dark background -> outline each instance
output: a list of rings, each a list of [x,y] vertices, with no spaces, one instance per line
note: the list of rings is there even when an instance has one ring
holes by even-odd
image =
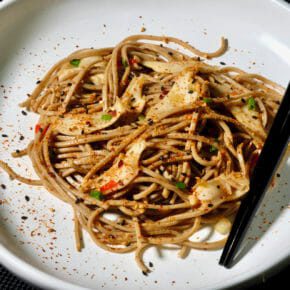
[[[266,279],[266,281],[257,285],[254,285],[250,287],[240,287],[240,289],[257,290],[274,289],[278,289],[278,285],[288,285],[290,278],[290,265],[287,266],[287,267],[283,269],[277,274],[270,278]],[[7,271],[0,265],[0,289],[3,290],[41,290],[41,289],[31,286],[20,280],[9,272]],[[288,287],[284,288],[284,287],[280,289],[285,289]]]

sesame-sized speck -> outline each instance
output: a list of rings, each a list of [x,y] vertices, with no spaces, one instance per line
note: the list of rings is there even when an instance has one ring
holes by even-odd
[[[23,110],[21,111],[22,115],[27,116],[27,112]]]
[[[26,195],[25,198],[25,199],[28,203],[30,201],[30,197]]]
[[[6,189],[6,185],[5,184],[1,184],[1,187],[2,189]]]
[[[148,276],[148,273],[144,271],[142,271],[142,273],[144,276]]]
[[[22,134],[19,139],[20,139],[20,141],[24,140],[25,138]]]
[[[278,173],[275,175],[279,178],[281,175]]]
[[[9,137],[8,136],[7,134],[2,134],[1,136],[5,138]]]
[[[76,204],[78,204],[84,202],[84,199],[80,198],[76,198],[75,203]]]
[[[153,263],[151,262],[149,262],[149,267],[153,267]]]
[[[29,218],[26,216],[22,216],[21,219],[23,220],[27,220]]]
[[[222,65],[226,65],[226,63],[221,61],[220,64]]]
[[[154,123],[152,119],[148,119],[148,121],[147,121],[149,125],[153,125],[153,123]]]
[[[40,84],[41,82],[39,79],[36,83],[36,84]]]

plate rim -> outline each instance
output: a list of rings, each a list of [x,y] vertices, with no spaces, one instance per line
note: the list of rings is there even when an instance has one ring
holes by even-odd
[[[42,287],[46,287],[43,289],[60,289],[83,290],[93,290],[93,288],[89,288],[74,284],[63,279],[54,276],[42,270],[41,270],[18,257],[18,256],[4,246],[1,241],[0,246],[0,256],[1,264],[7,269],[28,283],[37,286]],[[288,262],[290,262],[290,256],[282,258],[277,262],[275,263],[263,273],[263,272],[256,273],[248,278],[244,280],[237,282],[233,282],[229,281],[227,285],[219,286],[215,290],[224,289],[231,289],[234,287],[251,286],[255,285],[259,283],[259,277],[261,280],[262,277],[268,279],[276,274],[288,265]],[[210,289],[208,286],[200,289]],[[28,281],[28,274],[30,279]]]
[[[61,289],[84,290],[94,289],[74,284],[62,278],[59,278],[34,266],[22,259],[16,254],[8,248],[0,241],[0,262],[3,266],[14,274],[30,284],[41,287],[45,287],[45,289]],[[259,282],[262,274],[267,279],[276,274],[288,265],[290,261],[290,252],[288,257],[282,257],[263,272],[262,271],[246,278],[241,281],[227,282],[227,284],[222,286],[219,284],[217,289],[230,289],[233,287],[238,287],[254,285]],[[284,0],[269,0],[269,2],[273,2],[281,9],[285,10],[290,14],[290,4],[285,2]],[[12,4],[19,2],[19,0],[7,0],[4,2],[0,3],[0,12],[7,8],[9,9]],[[207,286],[201,289],[209,289],[209,286]]]
[[[28,283],[34,285],[41,287],[45,287],[45,289],[63,289],[82,290],[89,289],[79,285],[75,285],[62,279],[56,277],[42,270],[41,270],[34,266],[23,260],[3,245],[2,241],[0,244],[0,256],[1,264],[10,271]]]

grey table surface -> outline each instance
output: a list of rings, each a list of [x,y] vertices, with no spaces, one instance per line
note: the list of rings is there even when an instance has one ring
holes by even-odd
[[[0,289],[3,290],[41,290],[41,289],[28,284],[17,277],[0,265]],[[289,284],[290,266],[290,265],[289,265],[274,276],[267,279],[263,282],[258,284],[259,285],[253,285],[247,288],[243,288],[241,289],[258,290],[273,289],[277,289],[278,285],[286,285],[278,288],[282,289],[286,289]],[[238,288],[233,288],[236,289]]]

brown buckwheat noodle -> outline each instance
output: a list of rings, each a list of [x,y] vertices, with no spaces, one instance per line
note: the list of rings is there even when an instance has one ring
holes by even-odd
[[[116,253],[135,252],[137,265],[145,272],[149,271],[142,259],[143,251],[150,246],[161,246],[173,244],[180,249],[179,256],[184,257],[190,248],[199,249],[217,249],[224,245],[230,226],[229,217],[238,210],[240,198],[249,190],[249,178],[281,101],[282,87],[260,75],[247,73],[234,67],[221,67],[208,64],[205,60],[222,55],[227,49],[227,41],[222,37],[221,47],[214,53],[203,52],[176,38],[145,35],[132,35],[112,48],[78,50],[60,61],[51,68],[22,106],[40,115],[39,121],[35,128],[35,137],[26,149],[13,153],[13,157],[29,156],[40,180],[32,180],[20,176],[1,160],[0,165],[11,177],[32,185],[42,185],[51,193],[72,206],[74,212],[76,245],[79,251],[82,247],[82,229],[86,230],[97,245],[105,250]],[[225,236],[214,242],[205,240],[198,242],[190,240],[191,236],[205,226],[210,225]]]

